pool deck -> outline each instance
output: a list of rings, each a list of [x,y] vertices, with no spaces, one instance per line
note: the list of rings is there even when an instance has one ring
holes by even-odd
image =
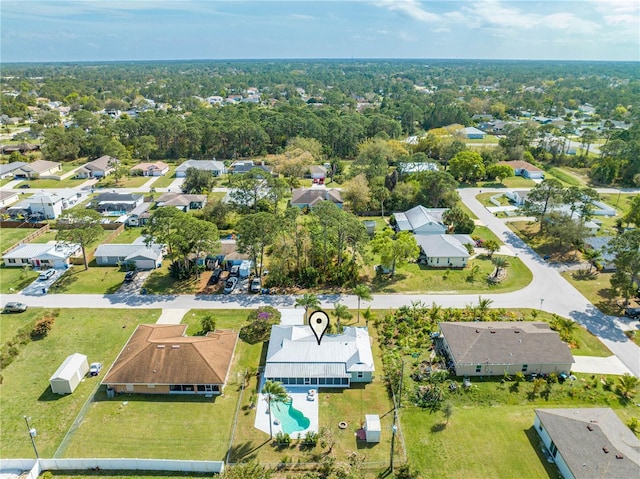
[[[302,438],[309,431],[318,432],[318,422],[319,410],[318,403],[319,399],[317,389],[316,390],[316,397],[314,401],[307,400],[307,396],[310,389],[315,388],[308,386],[306,387],[287,387],[288,392],[293,401],[292,406],[303,413],[310,421],[309,427],[302,431],[297,431],[291,434],[292,439],[297,439],[299,433]],[[269,434],[269,416],[266,402],[261,394],[256,409],[256,417],[254,427],[268,434]],[[280,424],[273,423],[273,436],[282,431]],[[271,418],[275,421],[275,415]]]

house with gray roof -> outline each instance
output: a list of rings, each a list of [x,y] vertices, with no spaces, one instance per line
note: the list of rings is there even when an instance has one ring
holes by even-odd
[[[101,193],[93,199],[89,207],[101,213],[121,214],[130,212],[138,206],[143,203],[144,198],[142,194],[124,193],[119,193],[115,192],[109,192]]]
[[[104,155],[86,164],[76,170],[76,177],[84,179],[106,177],[114,171],[120,161],[112,156]]]
[[[553,409],[535,409],[534,427],[548,453],[553,459],[562,477],[566,479],[589,479],[634,478],[640,477],[640,441],[630,429],[624,424],[611,408],[555,408]]]
[[[38,160],[31,163],[27,163],[18,168],[13,171],[13,175],[15,179],[26,179],[31,180],[40,178],[59,179],[59,174],[62,170],[61,163],[44,160]]]
[[[117,266],[124,263],[133,263],[136,269],[143,270],[148,270],[155,269],[161,266],[163,257],[163,247],[155,244],[149,245],[142,243],[136,243],[132,244],[103,244],[98,247],[94,254],[97,266]]]
[[[189,168],[194,168],[196,169],[210,172],[212,176],[217,177],[225,174],[227,170],[223,162],[214,160],[197,160],[191,159],[184,162],[176,168],[175,173],[176,178],[186,177],[186,173]]]
[[[371,347],[371,340],[366,327],[345,327],[342,334],[325,334],[319,344],[309,326],[294,326],[274,325],[271,331],[264,374],[265,379],[280,382],[286,385],[292,385],[322,387],[350,387],[350,383],[367,383],[372,381],[375,368]]]
[[[269,166],[262,164],[264,163],[258,164],[255,163],[251,160],[243,160],[241,161],[236,161],[231,165],[230,170],[232,174],[244,174],[254,169],[258,169],[267,174],[271,176],[273,169]]]
[[[174,192],[166,192],[159,197],[156,201],[156,205],[159,207],[172,206],[184,212],[195,209],[201,209],[207,204],[207,195],[190,194],[186,194]]]
[[[28,163],[25,162],[18,161],[0,165],[0,179],[2,179],[14,176],[14,172]]]
[[[31,265],[34,269],[45,268],[65,269],[69,267],[69,257],[80,254],[81,250],[80,244],[69,243],[41,244],[37,243],[24,243],[11,250],[3,255],[3,260],[6,267],[22,267],[26,265]]]
[[[447,229],[442,220],[442,214],[448,209],[442,208],[432,208],[428,209],[420,205],[404,212],[394,213],[396,225],[396,231],[407,231],[411,232],[416,236],[420,235],[445,234]]]
[[[409,174],[421,172],[438,171],[439,167],[437,163],[433,162],[399,162],[397,165],[397,170],[402,174]]]
[[[19,195],[17,192],[13,191],[2,190],[1,192],[0,190],[0,207],[4,207],[18,200],[19,199]]]
[[[417,243],[421,250],[419,258],[419,262],[431,267],[450,268],[465,268],[471,255],[465,245],[468,244],[473,246],[475,242],[469,235],[459,234],[435,234],[431,235],[414,235]]]
[[[584,244],[590,248],[601,252],[601,257],[600,264],[603,271],[610,272],[617,270],[614,262],[616,258],[615,254],[608,251],[609,242],[614,238],[611,236],[600,236],[598,237],[594,236],[592,237],[588,237],[583,240]]]
[[[459,134],[465,138],[470,139],[483,139],[486,137],[486,133],[483,131],[477,128],[473,127],[467,127],[460,130],[459,129]]]
[[[568,345],[562,342],[557,332],[551,330],[548,323],[542,322],[441,322],[438,348],[447,355],[457,376],[499,376],[521,372],[527,374],[569,373],[574,361]]]
[[[21,215],[27,218],[38,219],[57,219],[64,210],[71,208],[86,197],[86,193],[70,189],[60,190],[52,193],[38,192],[31,196],[14,204],[7,209],[7,213],[13,218],[17,217]]]
[[[328,188],[321,186],[309,188],[302,188],[294,189],[292,193],[292,197],[290,201],[291,206],[302,208],[308,207],[311,208],[322,201],[330,201],[336,205],[339,209],[343,207],[343,200],[341,195],[341,191],[335,188]]]

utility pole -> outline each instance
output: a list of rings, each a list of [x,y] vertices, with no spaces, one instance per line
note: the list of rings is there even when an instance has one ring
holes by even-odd
[[[25,415],[23,417],[25,420],[30,439],[31,439],[32,445],[37,459],[39,459],[39,454],[36,446],[35,439],[37,433],[36,429],[31,427],[30,422],[30,418]]]
[[[402,361],[401,365],[400,380],[399,378],[398,390],[397,394],[394,394],[394,411],[392,429],[391,447],[390,456],[390,470],[392,474],[394,470],[394,456],[395,440],[395,436],[397,432],[398,410],[401,404],[401,396],[403,379],[404,371],[404,361]]]

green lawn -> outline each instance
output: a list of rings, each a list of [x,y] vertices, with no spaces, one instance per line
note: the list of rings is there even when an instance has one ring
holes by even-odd
[[[613,273],[600,273],[593,278],[589,279],[583,278],[574,271],[567,271],[560,274],[579,291],[593,304],[602,312],[609,315],[619,316],[623,316],[623,309],[624,300],[611,286],[610,280]]]
[[[31,241],[31,243],[45,244],[50,242],[51,241],[55,241],[55,238],[57,234],[57,230],[52,230],[50,229],[49,231]]]
[[[64,454],[67,457],[131,457],[208,460],[224,460],[229,446],[232,425],[239,397],[239,374],[249,367],[257,368],[263,345],[252,345],[239,341],[236,350],[229,381],[222,396],[207,398],[202,396],[166,395],[120,395],[113,399],[106,399],[104,390],[100,390],[95,401],[91,405],[79,429],[74,433]],[[237,326],[246,319],[247,310],[224,311],[211,311],[218,319],[218,327],[227,328]],[[189,332],[199,330],[199,318],[208,312],[192,311],[185,316],[185,323],[189,324]],[[125,432],[135,430],[135,434]]]
[[[461,270],[455,269],[435,269],[412,263],[397,268],[395,278],[375,278],[372,282],[372,290],[376,293],[438,293],[447,292],[459,294],[472,294],[486,292],[506,292],[520,290],[532,281],[532,274],[519,258],[508,257],[507,278],[498,285],[490,285],[485,278],[493,271],[494,267],[490,260],[484,256],[479,256],[469,262],[469,266]],[[480,269],[472,280],[469,275],[474,265],[478,265]],[[370,277],[374,277],[371,266],[366,268]]]
[[[496,197],[495,199],[498,201],[501,206],[508,206],[513,204],[503,195],[499,193],[480,193],[482,194],[476,195],[476,199],[483,205],[486,207],[496,207],[496,205],[490,201],[491,198]]]
[[[545,170],[545,179],[553,178],[557,179],[567,186],[585,186],[584,180],[582,178],[575,175],[563,169],[555,167]]]
[[[530,188],[535,186],[535,182],[529,179],[519,176],[513,176],[505,179],[501,182],[493,181],[486,181],[478,182],[474,187],[497,188]]]
[[[63,180],[46,179],[26,180],[21,182],[13,188],[19,188],[20,185],[26,184],[30,185],[31,189],[50,188],[76,188],[88,180],[84,179],[79,179],[72,176]]]
[[[165,175],[160,177],[152,184],[152,188],[166,188],[176,179],[175,174],[176,165],[171,165],[169,171]]]
[[[182,472],[160,471],[141,471],[137,470],[125,471],[100,471],[84,470],[82,473],[74,471],[70,473],[67,471],[46,471],[51,473],[54,478],[59,479],[94,479],[99,477],[101,479],[162,479],[166,478],[179,479],[188,479],[194,477],[202,477],[211,478],[211,473],[201,473],[191,472],[187,474]]]
[[[2,383],[0,387],[0,437],[3,457],[32,457],[33,451],[25,430],[23,415],[30,415],[32,424],[38,431],[36,440],[40,454],[44,457],[52,457],[78,413],[98,382],[100,378],[86,378],[71,395],[61,396],[51,393],[48,379],[68,355],[78,352],[88,355],[89,361],[100,361],[104,363],[102,377],[132,333],[138,323],[154,323],[160,315],[159,310],[79,309],[61,309],[52,330],[46,338],[21,346],[18,358],[2,371]],[[116,441],[121,437],[134,435],[123,434],[123,430],[114,430],[105,440]],[[33,308],[23,315],[35,314],[38,318],[45,310]],[[89,447],[96,438],[87,441]],[[7,331],[3,325],[2,333]]]
[[[39,273],[30,268],[26,270],[21,267],[6,267],[3,263],[0,267],[0,293],[7,294],[17,293],[23,289],[36,279]]]
[[[123,282],[125,269],[118,266],[97,266],[94,259],[89,264],[89,269],[85,271],[83,265],[76,265],[66,271],[50,288],[50,292],[54,294],[110,294],[114,293],[119,289]]]
[[[169,275],[169,271],[170,261],[165,260],[160,268],[153,270],[145,282],[144,286],[149,294],[196,294],[200,289],[200,278],[190,278],[186,280],[178,281]]]
[[[110,175],[100,180],[95,184],[95,188],[98,193],[101,188],[135,188],[139,187],[143,185],[150,180],[150,177],[142,176],[126,176],[122,177],[118,180],[117,185],[114,178]]]
[[[0,251],[4,251],[37,230],[30,228],[0,228]]]
[[[142,228],[136,227],[126,227],[124,231],[111,241],[111,243],[118,244],[130,244],[134,242],[138,238],[142,235]]]

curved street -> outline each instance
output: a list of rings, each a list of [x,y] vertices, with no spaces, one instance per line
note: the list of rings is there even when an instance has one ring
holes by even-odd
[[[477,188],[459,189],[462,199],[484,225],[490,228],[505,244],[533,273],[533,280],[529,285],[519,291],[497,294],[482,294],[482,298],[492,300],[492,307],[503,308],[525,308],[540,309],[570,318],[583,325],[601,340],[634,375],[640,377],[640,349],[624,335],[624,329],[632,329],[623,319],[603,314],[569,283],[561,277],[557,268],[547,263],[505,226],[504,221],[491,214],[475,197],[481,191]],[[35,307],[82,308],[118,308],[213,309],[252,308],[262,305],[290,308],[294,306],[296,297],[292,295],[263,296],[259,295],[143,295],[132,293],[105,295],[60,295],[52,294],[31,296],[23,294],[2,295],[5,301],[19,301]],[[374,295],[373,301],[364,304],[375,309],[397,308],[419,300],[429,305],[435,303],[444,307],[461,307],[477,304],[479,295],[423,294],[396,294],[392,295]],[[357,297],[350,295],[330,295],[319,295],[323,307],[329,307],[339,300],[351,308],[357,307]],[[486,192],[504,192],[504,189],[484,190]]]

